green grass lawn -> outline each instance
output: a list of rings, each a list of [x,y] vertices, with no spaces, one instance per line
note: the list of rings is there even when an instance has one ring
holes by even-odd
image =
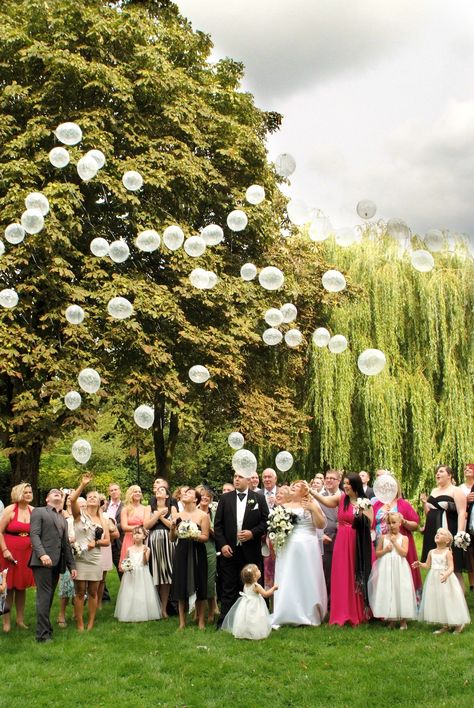
[[[122,708],[140,708],[144,706],[208,707],[359,706],[472,706],[474,702],[474,676],[473,629],[470,625],[462,635],[432,636],[433,627],[411,623],[408,631],[390,630],[377,623],[357,627],[282,628],[263,642],[240,641],[210,626],[204,632],[191,625],[184,632],[177,630],[177,619],[139,624],[119,624],[113,617],[114,602],[105,604],[93,632],[78,634],[71,621],[66,629],[55,629],[53,644],[37,644],[34,639],[34,590],[27,598],[27,619],[31,629],[21,631],[14,627],[9,635],[0,635],[0,707],[33,706],[118,706]],[[114,571],[110,575],[109,586],[114,599],[118,588]],[[472,616],[474,593],[468,599]],[[57,618],[56,602],[51,617]]]

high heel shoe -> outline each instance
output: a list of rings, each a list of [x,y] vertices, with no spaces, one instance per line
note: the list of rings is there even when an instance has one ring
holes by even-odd
[[[433,634],[438,635],[445,633],[449,631],[449,627],[446,625],[445,625],[439,629],[434,631]]]

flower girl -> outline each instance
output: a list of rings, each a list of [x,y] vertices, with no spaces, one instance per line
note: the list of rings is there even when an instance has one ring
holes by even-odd
[[[454,633],[458,634],[462,632],[465,624],[470,623],[470,616],[462,588],[454,573],[453,557],[450,546],[454,538],[447,528],[439,528],[435,536],[436,549],[429,551],[426,563],[415,561],[412,566],[427,568],[429,571],[425,581],[418,619],[431,623],[442,623],[442,627],[434,632],[434,634],[441,634],[448,631],[450,627],[454,627]]]
[[[159,599],[148,566],[149,555],[150,551],[144,544],[147,534],[143,526],[135,526],[132,531],[133,544],[129,548],[126,556],[121,563],[123,574],[119,591],[114,615],[120,622],[136,622],[161,619],[161,615]]]
[[[385,535],[380,536],[376,548],[376,561],[372,568],[368,583],[369,603],[374,616],[388,620],[392,627],[395,621],[400,621],[400,630],[407,630],[406,619],[416,619],[417,613],[417,603],[411,570],[407,560],[408,546],[408,538],[400,533],[402,518],[401,514],[397,512],[391,512],[385,517],[389,532]]]
[[[253,564],[249,564],[242,569],[241,576],[244,587],[239,598],[230,609],[223,622],[222,629],[232,633],[235,638],[257,640],[267,638],[271,632],[271,625],[270,616],[264,598],[269,598],[278,588],[277,584],[266,591],[258,582],[261,576],[259,568]]]

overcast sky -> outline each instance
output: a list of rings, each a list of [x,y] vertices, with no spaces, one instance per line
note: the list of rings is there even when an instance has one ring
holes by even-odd
[[[337,228],[360,223],[354,208],[360,199],[372,199],[377,205],[379,218],[401,217],[419,234],[430,228],[446,228],[474,235],[474,0],[321,0],[177,0],[182,13],[192,21],[194,28],[208,32],[214,41],[214,57],[229,56],[244,63],[247,72],[243,88],[254,93],[258,107],[279,111],[284,117],[282,128],[267,144],[271,161],[281,152],[292,153],[298,164],[287,193],[325,212]]]

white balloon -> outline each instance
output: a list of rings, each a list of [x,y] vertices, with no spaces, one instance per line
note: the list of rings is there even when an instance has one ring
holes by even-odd
[[[82,390],[88,393],[96,393],[99,389],[101,384],[101,380],[98,372],[91,368],[85,368],[79,373],[78,378],[78,382]]]
[[[313,341],[316,346],[322,348],[327,346],[330,340],[331,336],[328,330],[323,327],[318,327],[314,332],[312,336]]]
[[[177,225],[173,225],[166,228],[163,234],[163,241],[168,249],[174,251],[180,248],[184,241],[184,234],[181,228]]]
[[[10,309],[16,306],[19,300],[18,295],[15,290],[8,288],[0,291],[0,306]]]
[[[107,240],[101,237],[96,237],[91,241],[90,245],[90,249],[93,255],[97,257],[103,257],[109,255],[109,244]]]
[[[289,323],[293,321],[297,318],[297,309],[295,305],[291,303],[285,303],[280,309],[281,315],[282,313],[284,323]]]
[[[273,346],[277,345],[281,342],[283,338],[283,334],[277,329],[272,327],[265,330],[262,335],[262,338],[265,344],[269,346]]]
[[[287,210],[288,216],[290,220],[294,225],[301,226],[309,222],[311,217],[311,211],[307,204],[304,200],[298,199],[293,199],[288,202],[287,206]]]
[[[251,263],[246,263],[241,267],[240,272],[241,278],[245,281],[251,281],[256,277],[257,273],[257,269],[255,265]]]
[[[70,161],[70,157],[69,153],[65,148],[61,147],[54,147],[49,153],[49,161],[54,167],[62,169],[68,165]]]
[[[229,434],[228,439],[228,443],[231,448],[235,450],[238,450],[242,448],[245,442],[244,437],[240,432],[235,431]]]
[[[22,225],[17,223],[12,223],[7,226],[4,233],[5,235],[5,239],[11,244],[15,245],[23,241],[25,237],[26,232]]]
[[[207,246],[213,246],[218,244],[223,241],[224,235],[223,228],[216,224],[210,224],[201,231],[201,236],[205,242]]]
[[[275,464],[278,469],[282,472],[286,472],[292,467],[294,460],[292,454],[288,451],[281,451],[276,455],[275,460]]]
[[[153,425],[154,419],[154,408],[144,404],[137,407],[134,412],[134,421],[140,428],[145,429],[149,429]]]
[[[107,309],[109,315],[115,319],[121,320],[125,319],[129,317],[133,314],[133,306],[130,301],[123,297],[114,297],[108,302]]]
[[[272,327],[278,327],[284,321],[282,311],[275,308],[271,308],[266,311],[264,318],[266,323]]]
[[[113,262],[118,263],[124,262],[128,259],[130,251],[128,245],[124,240],[120,239],[111,243],[109,247],[109,256]]]
[[[404,240],[410,237],[410,230],[408,226],[404,220],[397,218],[392,218],[388,220],[386,228],[389,235],[393,238],[397,240]]]
[[[230,229],[235,232],[239,232],[245,229],[247,225],[248,221],[247,216],[244,211],[238,209],[231,212],[227,217],[227,224]]]
[[[328,217],[323,216],[319,216],[314,218],[310,225],[309,230],[309,236],[312,241],[317,242],[321,242],[327,239],[331,232],[331,223]]]
[[[25,231],[29,234],[37,234],[43,229],[44,225],[44,218],[42,214],[39,209],[28,209],[23,212],[21,219],[21,224]]]
[[[254,184],[247,188],[246,193],[246,201],[253,205],[257,205],[262,202],[265,198],[265,191],[263,187],[259,185]]]
[[[201,268],[196,268],[190,273],[189,278],[190,281],[193,286],[198,289],[209,289],[209,271]]]
[[[90,157],[94,159],[97,165],[98,170],[99,169],[103,168],[106,162],[106,159],[104,153],[100,150],[96,149],[92,149],[87,152],[85,156]]]
[[[76,167],[77,172],[82,181],[88,181],[94,178],[98,171],[98,166],[96,160],[92,157],[88,155],[85,155],[78,160]]]
[[[72,455],[76,461],[81,464],[85,464],[89,461],[92,452],[92,448],[89,442],[83,439],[78,439],[73,443],[72,448]]]
[[[136,239],[135,243],[138,249],[144,252],[152,252],[159,248],[161,240],[159,234],[155,231],[157,230],[149,229],[143,231],[139,233]]]
[[[295,171],[296,167],[296,162],[294,158],[291,154],[286,153],[282,153],[276,158],[275,163],[275,169],[278,175],[282,177],[288,177]]]
[[[343,352],[347,349],[348,343],[346,337],[342,335],[335,335],[330,338],[328,345],[329,350],[335,354],[339,354]]]
[[[356,242],[357,238],[355,231],[349,227],[343,227],[335,231],[335,241],[337,245],[343,247],[347,247],[351,246]]]
[[[439,252],[443,250],[446,246],[446,241],[444,235],[442,231],[438,229],[430,229],[425,235],[424,239],[423,239],[427,249],[432,252]]]
[[[374,481],[373,490],[375,497],[384,504],[389,504],[397,498],[398,494],[398,486],[397,481],[391,474],[382,474]]]
[[[211,271],[207,271],[208,275],[208,284],[207,289],[211,289],[216,285],[218,281],[218,277],[215,273]]]
[[[210,374],[207,368],[201,365],[193,365],[189,370],[188,374],[190,379],[195,383],[204,383],[210,378]]]
[[[65,316],[67,320],[70,324],[77,325],[82,323],[84,319],[85,315],[83,308],[77,305],[70,305],[65,312]]]
[[[80,406],[82,402],[82,398],[79,392],[74,390],[70,390],[64,397],[64,402],[67,408],[71,410],[75,410]]]
[[[194,258],[200,257],[205,252],[206,248],[206,244],[204,240],[201,236],[190,236],[184,243],[184,249],[186,253],[190,256]]]
[[[50,207],[49,202],[46,196],[39,192],[33,192],[29,193],[25,199],[25,205],[27,209],[39,209],[39,210],[43,216],[47,215],[49,211]]]
[[[364,374],[368,376],[373,376],[378,374],[382,371],[386,364],[386,358],[384,353],[378,349],[367,349],[359,355],[357,363],[359,370]]]
[[[75,123],[71,122],[66,122],[61,124],[56,128],[55,133],[56,138],[62,143],[70,146],[75,145],[81,141],[82,137],[82,131],[80,127]]]
[[[411,255],[411,261],[413,268],[420,272],[427,272],[431,271],[434,267],[435,263],[433,257],[429,251],[423,250],[414,250]]]
[[[298,329],[294,328],[289,330],[285,334],[285,341],[287,345],[292,348],[296,348],[296,347],[300,346],[303,341],[303,335]]]
[[[372,218],[375,214],[377,209],[376,205],[373,201],[369,200],[362,200],[358,202],[356,208],[357,214],[362,218],[366,220]]]
[[[232,467],[236,473],[248,478],[257,471],[257,460],[254,454],[250,451],[244,448],[241,448],[232,456]]]
[[[282,272],[277,268],[272,266],[268,266],[263,268],[258,277],[259,282],[262,287],[267,290],[276,290],[280,288],[284,283],[284,276]]]
[[[325,289],[329,292],[338,292],[343,290],[346,286],[346,280],[343,274],[338,271],[334,270],[327,270],[322,277],[322,284]]]
[[[127,190],[132,192],[137,191],[142,188],[144,181],[142,176],[139,172],[132,170],[125,172],[122,178],[122,182],[124,186]]]

